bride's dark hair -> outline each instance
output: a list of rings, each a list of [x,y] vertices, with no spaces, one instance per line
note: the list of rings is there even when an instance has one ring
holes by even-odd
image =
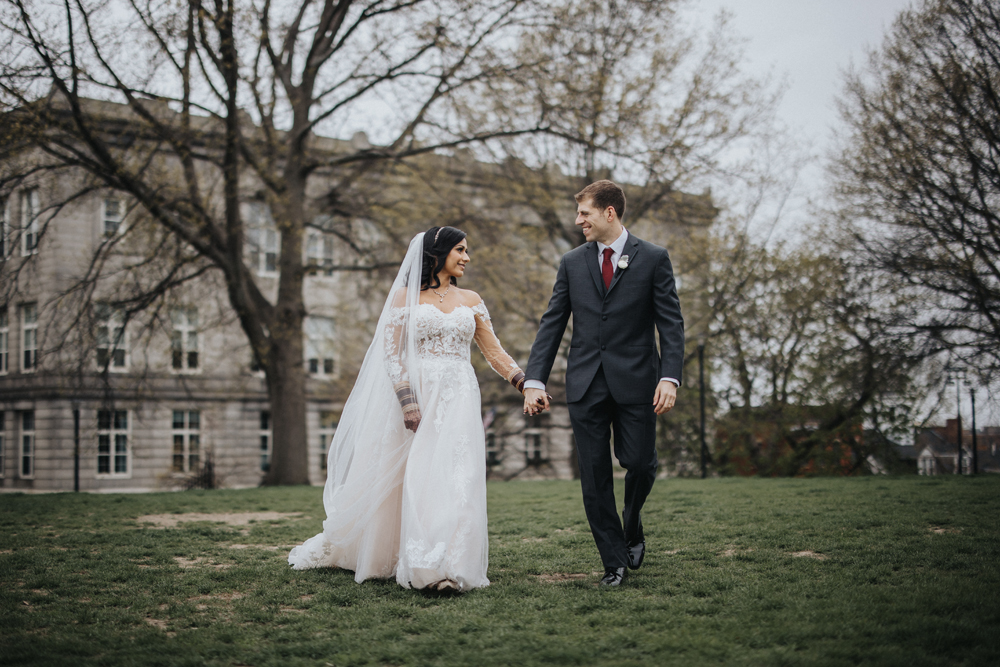
[[[421,291],[441,287],[440,281],[437,274],[444,265],[447,257],[453,248],[467,236],[466,232],[449,226],[443,227],[433,227],[426,231],[423,240],[423,253],[421,284]],[[457,285],[456,277],[452,276],[450,280],[452,285]]]

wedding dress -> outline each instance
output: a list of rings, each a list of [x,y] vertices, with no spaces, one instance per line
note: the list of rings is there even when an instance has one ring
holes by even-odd
[[[422,233],[412,243],[388,298],[376,334],[331,446],[324,500],[327,516],[322,532],[290,551],[289,562],[295,569],[336,567],[355,571],[355,581],[393,577],[404,587],[423,588],[446,579],[457,583],[460,591],[487,586],[488,544],[485,477],[485,436],[482,422],[480,391],[470,359],[470,344],[474,340],[494,370],[517,386],[524,376],[496,338],[486,306],[481,300],[473,306],[462,305],[449,312],[418,301],[419,291],[406,287],[419,284],[419,254],[411,258],[414,248],[422,249]],[[405,429],[398,396],[401,385],[410,387],[422,414],[417,433]]]

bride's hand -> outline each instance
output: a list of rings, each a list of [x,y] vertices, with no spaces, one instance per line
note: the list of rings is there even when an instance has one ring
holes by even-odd
[[[421,414],[419,410],[414,410],[404,414],[404,426],[408,429],[415,432],[417,429],[421,420]]]
[[[549,409],[549,396],[543,391],[538,389],[530,388],[524,390],[524,414],[531,416],[539,414],[545,410]]]

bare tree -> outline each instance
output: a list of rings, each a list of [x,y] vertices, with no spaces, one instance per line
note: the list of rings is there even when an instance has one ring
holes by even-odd
[[[545,121],[538,116],[478,118],[473,125],[456,112],[456,105],[518,65],[509,52],[510,32],[529,16],[530,4],[516,0],[307,0],[283,5],[261,0],[240,7],[231,0],[206,3],[196,0],[170,5],[124,0],[93,4],[70,0],[43,2],[11,0],[0,10],[5,56],[0,76],[4,122],[3,151],[8,160],[18,156],[23,169],[7,183],[47,174],[83,176],[81,188],[63,195],[66,202],[95,187],[124,192],[151,222],[182,245],[183,267],[170,281],[209,269],[222,275],[228,300],[266,375],[274,429],[273,459],[265,484],[307,484],[303,339],[305,262],[303,256],[307,227],[318,225],[338,234],[329,210],[352,211],[352,196],[365,184],[364,177],[379,165],[457,145],[537,131]],[[280,235],[274,289],[262,286],[248,260],[260,242],[243,206],[253,200]],[[386,139],[383,146],[322,140],[317,133],[357,127],[379,117]],[[374,265],[393,259],[390,250],[358,261]],[[132,295],[136,306],[152,295]]]
[[[773,111],[781,91],[766,80],[758,80],[741,72],[742,42],[733,32],[724,13],[704,35],[688,27],[680,0],[617,0],[599,3],[572,0],[558,4],[550,19],[522,36],[519,47],[522,66],[514,70],[498,106],[482,112],[512,117],[519,115],[543,118],[551,131],[543,137],[524,140],[513,138],[493,142],[499,155],[511,158],[509,180],[521,185],[521,199],[535,210],[552,237],[573,246],[583,242],[555,206],[563,201],[563,192],[607,176],[631,185],[627,217],[637,221],[648,213],[673,215],[675,224],[700,215],[698,201],[691,217],[677,195],[719,184],[723,176],[738,171],[757,140],[774,132]],[[539,178],[524,180],[521,164],[541,169]]]
[[[929,351],[902,326],[902,315],[909,309],[885,296],[886,281],[877,273],[851,262],[853,256],[839,253],[837,247],[824,238],[809,238],[800,245],[754,243],[736,229],[716,237],[718,245],[709,300],[722,297],[725,307],[712,308],[715,316],[710,326],[719,391],[716,397],[723,413],[717,421],[719,433],[715,462],[721,471],[779,475],[825,472],[853,472],[861,467],[868,456],[889,441],[886,437],[864,439],[864,430],[897,438],[911,427],[926,391],[919,374]]]
[[[871,53],[865,68],[849,73],[840,106],[847,129],[833,171],[843,224],[852,230],[871,267],[885,273],[888,294],[909,294],[920,306],[911,308],[909,326],[932,340],[931,346],[944,346],[994,377],[1000,366],[1000,4],[994,0],[926,0],[900,14],[881,48]]]

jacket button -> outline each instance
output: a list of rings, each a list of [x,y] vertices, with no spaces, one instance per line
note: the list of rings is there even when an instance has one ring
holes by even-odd
[[[601,348],[602,351],[606,350],[606,346],[604,345],[602,345]]]
[[[608,319],[606,314],[602,316],[602,321],[606,321]]]

